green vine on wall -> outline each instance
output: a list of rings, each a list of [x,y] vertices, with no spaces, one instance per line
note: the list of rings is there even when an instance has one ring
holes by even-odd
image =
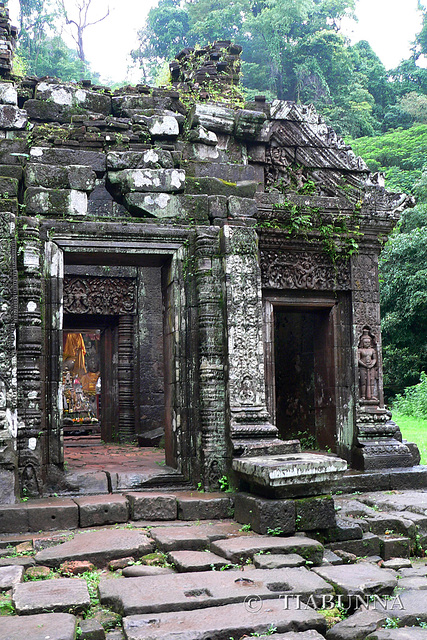
[[[295,237],[301,237],[309,243],[320,241],[324,253],[335,263],[346,260],[358,251],[358,238],[363,235],[359,230],[357,210],[351,215],[339,213],[335,214],[325,214],[317,207],[303,207],[290,201],[285,202],[273,205],[273,211],[280,212],[280,219],[276,218],[258,223],[258,227],[282,230]]]

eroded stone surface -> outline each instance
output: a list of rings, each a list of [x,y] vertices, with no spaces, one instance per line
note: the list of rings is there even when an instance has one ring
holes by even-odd
[[[227,560],[215,554],[208,551],[189,551],[181,550],[168,553],[168,559],[176,568],[180,572],[208,571],[225,567],[229,564]]]
[[[83,611],[87,610],[90,604],[90,599],[86,581],[81,579],[75,579],[60,578],[38,582],[32,582],[22,583],[16,586],[13,592],[13,603],[18,614],[37,614],[47,610],[55,612],[63,612],[71,609],[76,610]]]
[[[145,535],[137,531],[129,530],[117,530],[113,529],[81,533],[75,535],[73,539],[54,547],[42,550],[36,554],[35,558],[37,563],[55,567],[67,560],[87,560],[99,567],[106,566],[110,560],[130,555],[139,557],[151,551],[154,543]]]
[[[328,567],[321,567],[313,569],[320,576],[333,585],[338,593],[349,595],[364,595],[368,594],[385,595],[390,595],[397,585],[397,577],[395,572],[389,569],[382,569],[375,565],[366,563],[361,564],[332,566]]]
[[[27,615],[23,617],[19,616],[3,616],[1,620],[1,628],[0,633],[6,640],[21,640],[25,638],[33,640],[46,640],[47,637],[51,640],[75,640],[75,632],[77,624],[77,619],[72,615],[64,613],[48,613],[50,614]]]
[[[304,568],[287,568],[267,571],[254,569],[243,572],[226,571],[218,572],[204,572],[188,574],[178,574],[173,577],[167,576],[144,577],[131,580],[125,579],[101,579],[99,587],[101,603],[111,606],[114,610],[125,615],[166,611],[180,611],[203,607],[215,607],[229,603],[242,602],[246,599],[273,599],[285,594],[292,596],[299,594],[302,601],[307,601],[310,596],[321,599],[322,595],[331,593],[331,588],[324,580]]]
[[[316,564],[320,564],[323,556],[323,547],[319,542],[303,537],[295,536],[286,538],[266,536],[251,536],[249,537],[236,537],[222,541],[220,540],[211,544],[211,550],[219,555],[224,557],[232,562],[241,562],[253,556],[261,551],[275,553],[296,553]]]
[[[278,600],[268,600],[262,604],[262,616],[259,609],[255,610],[246,609],[241,603],[209,609],[149,615],[140,615],[130,616],[123,619],[123,626],[128,640],[149,640],[155,635],[156,640],[166,640],[172,636],[177,640],[199,640],[204,637],[208,637],[212,640],[220,640],[231,637],[240,637],[245,634],[256,633],[264,633],[272,626],[280,633],[291,631],[305,631],[309,629],[317,630],[321,633],[325,631],[325,619],[318,613],[309,608],[305,611],[292,609],[283,609],[283,603]]]
[[[0,567],[0,590],[6,590],[11,589],[18,584],[23,581],[24,567],[22,566],[6,566],[4,567]]]

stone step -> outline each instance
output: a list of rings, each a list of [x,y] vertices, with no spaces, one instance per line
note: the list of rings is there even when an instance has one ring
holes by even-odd
[[[122,494],[107,494],[67,498],[57,497],[34,500],[12,505],[0,505],[0,534],[7,534],[82,528],[103,525],[124,523],[133,520],[196,520],[213,520],[232,517],[234,500],[231,494],[217,493],[201,493],[196,491],[158,492],[145,491],[138,492],[133,491]]]
[[[244,635],[256,635],[265,633],[271,628],[276,629],[278,633],[294,632],[296,637],[288,640],[317,640],[318,636],[314,635],[306,635],[307,630],[314,630],[323,635],[326,631],[326,625],[325,618],[316,611],[308,607],[303,610],[291,605],[286,609],[281,599],[263,601],[255,601],[253,608],[249,602],[243,607],[242,603],[226,605],[214,608],[180,612],[130,616],[123,619],[123,626],[127,640],[148,640],[154,638],[158,640],[168,640],[172,637],[176,640],[200,640],[200,638],[210,638],[210,640],[224,640],[224,638],[240,638]],[[299,637],[298,631],[306,632]]]
[[[63,612],[69,610],[84,612],[90,607],[90,598],[86,581],[82,579],[75,579],[59,578],[52,580],[46,580],[39,582],[30,582],[22,583],[16,586],[13,592],[12,601],[18,614],[39,614],[48,610],[54,613]]]
[[[316,602],[320,605],[326,596],[333,595],[332,587],[322,578],[304,567],[269,570],[251,569],[243,571],[230,571],[187,573],[172,575],[163,575],[135,578],[119,578],[114,580],[107,578],[100,578],[99,589],[101,604],[111,607],[116,612],[128,615],[190,610],[199,608],[214,607],[240,602],[259,601],[288,597],[292,599],[299,598],[301,602]]]

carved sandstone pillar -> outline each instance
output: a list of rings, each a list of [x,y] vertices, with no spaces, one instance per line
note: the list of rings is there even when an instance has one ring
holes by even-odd
[[[134,355],[133,351],[134,315],[119,315],[118,334],[118,376],[119,398],[119,438],[120,442],[133,442],[136,440],[135,431],[135,420],[133,370],[133,361]]]
[[[266,408],[262,316],[261,274],[258,259],[257,232],[251,228],[225,225],[222,230],[222,249],[225,265],[225,299],[227,331],[228,371],[228,388],[230,435],[235,453],[247,453],[254,449],[262,450],[270,442],[276,443],[277,429],[270,422],[270,417]]]
[[[16,328],[17,314],[16,300],[17,290],[15,223],[15,218],[11,213],[0,212],[0,368],[0,504],[14,503],[17,489],[17,469],[16,448],[17,426],[17,391],[16,368]]]
[[[199,393],[200,447],[202,458],[202,471],[205,487],[218,488],[218,479],[227,473],[228,450],[226,428],[224,354],[223,293],[222,285],[223,277],[219,252],[218,228],[205,228],[197,231],[195,253],[196,300],[197,307],[199,346],[198,356],[199,364]]]
[[[41,246],[38,220],[34,218],[20,217],[18,221],[18,262],[19,280],[18,303],[18,352],[17,365],[18,387],[18,453],[21,490],[25,495],[38,496],[42,489],[45,459],[44,455],[42,422],[41,371],[42,332],[41,321],[42,286],[41,269]]]
[[[352,259],[353,342],[355,369],[356,426],[355,443],[353,450],[353,465],[366,470],[377,469],[400,466],[412,466],[412,457],[408,447],[401,442],[400,430],[390,419],[390,414],[384,406],[380,319],[378,268],[378,257],[371,247],[369,253],[363,253],[363,250]]]

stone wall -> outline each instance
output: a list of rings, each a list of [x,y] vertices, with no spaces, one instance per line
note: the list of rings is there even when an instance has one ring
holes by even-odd
[[[275,425],[274,316],[278,309],[321,309],[328,322],[328,367],[318,369],[331,394],[316,400],[319,418],[335,451],[359,467],[412,465],[412,456],[383,405],[377,262],[384,237],[392,230],[408,200],[403,196],[386,192],[380,180],[323,121],[312,107],[277,100],[270,104],[261,97],[243,106],[228,100],[211,103],[209,91],[190,91],[206,72],[213,79],[222,57],[239,55],[228,45],[201,49],[202,64],[191,75],[187,64],[196,52],[184,52],[173,72],[177,87],[156,90],[140,85],[114,91],[85,82],[78,86],[49,78],[0,83],[0,161],[2,256],[0,261],[2,348],[0,355],[2,473],[6,479],[5,501],[15,494],[14,474],[18,470],[20,487],[33,496],[40,494],[52,466],[59,469],[63,462],[60,396],[60,371],[64,277],[77,269],[89,276],[92,270],[119,268],[135,270],[137,305],[127,312],[117,311],[119,362],[118,373],[120,434],[150,442],[161,434],[164,420],[168,464],[179,467],[187,478],[213,488],[230,470],[233,456],[296,450],[296,444],[279,441]],[[224,86],[234,83],[230,68]],[[68,298],[67,304],[81,303],[82,298]]]

